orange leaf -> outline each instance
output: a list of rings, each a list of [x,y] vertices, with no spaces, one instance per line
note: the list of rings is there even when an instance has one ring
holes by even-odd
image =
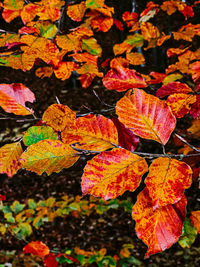
[[[132,53],[128,53],[127,52],[126,57],[130,64],[135,65],[140,65],[145,63],[145,59],[144,57],[141,53],[133,52]]]
[[[71,76],[72,71],[76,70],[78,67],[78,65],[74,62],[69,61],[67,62],[60,62],[56,67],[54,70],[54,73],[57,78],[62,80],[63,81],[67,79]]]
[[[148,165],[144,159],[124,149],[116,148],[111,151],[101,153],[88,162],[84,169],[84,173],[82,177],[82,190],[83,194],[90,194],[99,197],[101,197],[105,200],[114,199],[118,196],[123,194],[126,190],[133,191],[139,186],[142,177],[144,173],[148,171]]]
[[[181,93],[182,94],[173,94],[169,96],[166,102],[167,104],[171,109],[173,113],[177,118],[181,118],[189,112],[193,103],[196,103],[196,96],[194,95],[185,94]]]
[[[30,253],[30,254],[39,256],[43,258],[44,257],[50,253],[49,249],[43,242],[39,241],[32,241],[23,248],[23,251],[26,255],[26,253]]]
[[[165,158],[156,158],[152,163],[149,169],[149,173],[145,180],[145,184],[146,184],[149,191],[149,194],[152,200],[152,204],[154,208],[156,208],[170,204],[174,204],[179,201],[182,197],[184,190],[185,189],[190,187],[192,182],[192,171],[190,167],[186,163],[179,161],[175,159]]]
[[[198,233],[200,233],[200,210],[195,211],[191,212],[191,214],[190,218],[191,222],[196,229],[197,229]]]
[[[24,168],[28,170],[36,173],[40,175],[45,172],[49,175],[54,172],[59,172],[64,168],[68,168],[72,166],[79,158],[80,157],[70,146],[65,144],[60,141],[56,140],[45,139],[45,140],[40,141],[31,145],[27,149],[21,156],[20,160],[22,164],[22,168]]]
[[[89,8],[94,9],[102,7],[104,5],[104,1],[106,0],[86,0],[86,4],[87,8]]]
[[[147,85],[143,77],[138,73],[135,70],[127,68],[121,67],[120,65],[116,68],[118,69],[113,69],[109,70],[103,79],[103,83],[106,88],[110,90],[115,90],[119,92],[125,91],[131,88],[138,87],[140,88],[148,86]]]
[[[80,4],[70,5],[68,6],[67,10],[67,14],[72,20],[80,22],[82,19],[85,13],[86,7],[85,2],[81,2]]]
[[[92,18],[91,23],[92,28],[98,31],[107,32],[112,26],[114,21],[113,18],[109,17],[105,17],[101,15],[98,16],[96,16],[93,20]]]
[[[152,95],[146,93],[142,90],[135,88],[132,95],[130,90],[127,94],[117,102],[116,108],[116,112],[118,116],[120,121],[123,123],[129,128],[137,135],[143,138],[151,139],[163,144],[166,144],[170,136],[176,125],[176,118],[172,113],[170,109],[165,102]]]
[[[125,21],[127,25],[127,27],[130,27],[134,25],[138,20],[138,14],[134,12],[131,12],[127,11],[123,13],[122,17],[123,21]]]
[[[41,67],[36,70],[35,73],[36,76],[41,78],[43,79],[45,77],[51,77],[51,76],[53,73],[53,68],[51,66],[47,66],[45,67]]]
[[[7,144],[0,148],[0,173],[5,173],[10,177],[12,177],[21,167],[19,160],[20,157],[23,152],[20,141],[15,143]]]
[[[182,232],[183,221],[184,221],[186,214],[186,208],[187,200],[184,194],[180,201],[172,205],[170,204],[155,210],[153,208],[152,201],[149,195],[148,189],[146,188],[138,195],[136,204],[133,206],[132,215],[133,218],[136,222],[136,227],[135,227],[137,235],[144,243],[148,245],[148,250],[145,256],[146,259],[151,255],[162,251],[168,248],[176,242],[177,242]]]
[[[103,151],[114,147],[113,143],[118,145],[118,137],[117,130],[112,121],[100,115],[100,116],[81,117],[77,119],[75,125],[66,125],[66,127],[61,134],[63,142],[69,144],[74,144],[75,147],[79,149],[97,151]]]
[[[61,104],[54,104],[47,108],[47,109],[44,113],[42,119],[47,125],[51,126],[54,130],[59,131],[63,131],[66,126],[68,125],[70,126],[74,124],[76,119],[76,112],[71,110],[69,107]]]
[[[29,115],[33,113],[33,111],[25,106],[26,101],[31,102],[35,101],[35,97],[33,93],[26,87],[23,84],[19,83],[14,83],[10,84],[0,84],[0,106],[7,112],[13,113],[17,115]]]
[[[154,39],[160,37],[160,33],[157,27],[152,24],[148,22],[142,22],[141,25],[141,31],[143,36],[145,40],[150,41],[152,39]]]

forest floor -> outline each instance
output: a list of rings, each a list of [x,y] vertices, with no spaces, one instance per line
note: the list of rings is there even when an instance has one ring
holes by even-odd
[[[134,228],[135,224],[131,218],[131,214],[123,211],[121,208],[116,210],[110,210],[100,215],[94,212],[89,216],[84,216],[76,218],[71,215],[66,216],[66,218],[57,218],[52,222],[47,223],[38,229],[33,231],[32,235],[26,238],[27,243],[34,240],[40,240],[46,244],[52,249],[58,249],[59,252],[67,248],[71,249],[77,246],[85,250],[99,250],[102,248],[106,248],[109,255],[118,255],[123,244],[131,243],[135,246],[130,255],[141,261],[141,266],[155,267],[170,266],[188,266],[193,267],[200,266],[200,238],[198,237],[191,248],[183,249],[178,243],[162,253],[151,256],[149,259],[144,260],[144,256],[146,252],[147,248],[143,242],[137,238]],[[30,105],[35,111],[36,117],[41,118],[43,113],[49,105],[56,103],[56,96],[60,102],[81,113],[86,113],[92,111],[103,114],[104,110],[108,108],[94,95],[93,90],[98,94],[99,98],[103,100],[106,104],[115,105],[116,101],[122,96],[119,93],[106,91],[101,85],[87,89],[82,89],[77,82],[65,81],[60,81],[55,78],[48,78],[40,79],[34,76],[34,72],[25,72],[3,68],[0,68],[0,83],[22,83],[35,93],[36,98],[36,102]],[[69,169],[65,169],[57,174],[39,176],[28,171],[20,170],[13,178],[9,178],[5,175],[0,175],[0,194],[6,195],[6,204],[11,204],[15,199],[25,204],[28,199],[42,200],[51,197],[59,199],[64,195],[74,196],[81,195],[80,180],[86,160],[81,160]],[[5,266],[37,266],[26,262],[26,256],[22,254],[23,248],[26,244],[24,240],[20,240],[10,233],[0,237],[0,264],[5,264],[6,261],[13,264]],[[34,122],[18,122],[9,118],[4,120],[0,120],[0,140],[1,146],[7,143],[10,143],[19,138],[26,129],[34,124]],[[191,187],[190,191],[185,193],[188,195],[188,211],[198,209],[200,204],[196,202],[198,192],[196,188]],[[134,202],[136,199],[134,193],[127,192],[119,199],[125,199],[130,198]],[[0,112],[0,119],[5,115],[11,118],[16,118],[14,115],[6,114],[2,109]],[[4,257],[6,251],[14,251],[13,257]],[[14,265],[14,257],[18,258],[20,263]],[[97,266],[94,263],[90,266]],[[87,196],[83,199],[89,199]]]

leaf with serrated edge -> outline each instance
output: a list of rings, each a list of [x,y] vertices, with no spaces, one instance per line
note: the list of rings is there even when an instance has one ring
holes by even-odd
[[[180,201],[172,205],[170,204],[160,208],[153,210],[152,200],[151,199],[147,188],[146,188],[138,195],[136,204],[133,206],[132,215],[133,219],[136,221],[136,225],[135,229],[138,237],[148,246],[148,250],[145,256],[146,259],[151,255],[162,251],[168,248],[177,242],[182,232],[183,221],[185,221],[187,200],[184,194]]]
[[[70,144],[74,144],[75,147],[79,149],[94,151],[103,151],[114,147],[113,143],[114,144],[118,144],[118,137],[117,130],[113,122],[102,115],[98,116],[93,115],[88,117],[81,117],[76,120],[76,124],[72,125],[67,125],[63,132],[61,134],[62,139],[64,143]]]
[[[59,172],[64,168],[68,168],[72,166],[79,158],[80,157],[75,150],[73,150],[70,146],[65,144],[58,140],[53,140],[47,139],[38,142],[28,147],[27,151],[24,152],[21,157],[20,160],[22,164],[22,168],[24,168],[30,171],[35,172],[40,175],[45,172],[49,175],[53,172]]]
[[[116,112],[120,121],[126,125],[129,128],[137,135],[143,138],[148,139],[154,140],[162,144],[166,144],[170,136],[176,125],[176,118],[172,113],[170,109],[165,102],[154,96],[146,93],[140,89],[134,89],[132,95],[130,90],[127,94],[117,102],[116,108]]]
[[[116,148],[111,151],[102,152],[89,161],[84,169],[84,173],[82,177],[82,190],[83,194],[90,194],[99,197],[101,197],[106,200],[110,199],[114,199],[118,196],[123,194],[126,190],[133,191],[139,186],[142,177],[144,173],[148,171],[148,165],[144,159],[124,149]]]
[[[156,158],[152,163],[149,169],[149,173],[145,179],[145,183],[149,191],[149,194],[152,199],[152,203],[155,208],[169,204],[173,204],[179,201],[182,197],[183,193],[185,189],[190,187],[192,182],[192,171],[189,165],[183,162],[179,161],[175,159],[165,158]]]
[[[7,144],[0,148],[0,173],[5,173],[10,177],[12,177],[21,167],[19,160],[20,157],[23,152],[20,141],[15,143]]]

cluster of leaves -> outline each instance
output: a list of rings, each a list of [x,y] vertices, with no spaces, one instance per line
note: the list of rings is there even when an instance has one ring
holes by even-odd
[[[3,212],[6,223],[4,222],[0,223],[0,233],[3,235],[7,233],[12,233],[16,236],[21,239],[31,235],[32,233],[32,228],[38,229],[46,222],[51,222],[57,217],[62,217],[64,218],[70,214],[76,218],[79,218],[79,216],[89,216],[93,212],[97,212],[98,214],[102,214],[110,209],[114,209],[123,208],[125,212],[132,212],[132,205],[130,201],[126,200],[121,200],[116,199],[108,201],[106,201],[92,197],[88,200],[81,200],[81,196],[71,197],[65,195],[57,202],[55,198],[51,197],[46,200],[41,200],[35,203],[34,199],[28,199],[26,204],[20,203],[19,201],[15,201],[10,205],[5,204],[0,206],[0,210]]]
[[[183,191],[190,187],[192,182],[192,173],[195,179],[200,174],[195,162],[188,164],[181,159],[200,154],[200,149],[191,145],[181,136],[173,134],[190,147],[187,151],[184,147],[181,154],[165,153],[165,146],[176,129],[177,121],[186,115],[191,119],[197,119],[192,126],[199,125],[200,113],[199,97],[200,83],[200,50],[196,48],[194,39],[200,37],[200,24],[188,23],[188,20],[198,15],[200,1],[195,1],[192,7],[179,0],[164,1],[161,6],[152,2],[148,2],[145,10],[139,15],[133,12],[125,12],[122,16],[123,24],[114,18],[114,8],[105,5],[104,1],[83,1],[77,4],[65,6],[63,1],[50,0],[46,9],[47,0],[34,3],[24,4],[24,1],[13,1],[5,0],[2,6],[3,10],[2,16],[8,22],[19,15],[25,25],[17,34],[4,32],[1,36],[2,53],[0,60],[2,65],[29,71],[40,60],[49,66],[37,68],[36,75],[44,77],[49,76],[53,73],[62,80],[68,79],[74,70],[79,74],[82,87],[88,87],[96,75],[102,79],[103,85],[108,89],[126,93],[116,104],[116,114],[118,118],[109,119],[103,116],[77,114],[67,106],[60,104],[53,104],[44,113],[41,122],[27,130],[20,141],[3,146],[0,151],[0,172],[12,177],[21,167],[40,175],[45,172],[49,175],[54,172],[59,172],[64,168],[69,168],[82,156],[93,155],[92,159],[88,160],[83,173],[81,186],[83,195],[88,194],[108,200],[114,199],[128,190],[134,192],[142,182],[144,188],[138,195],[137,200],[132,210],[132,216],[136,223],[136,231],[138,236],[149,247],[145,257],[164,250],[177,242],[182,233],[186,212],[187,200]],[[12,112],[17,115],[27,115],[34,112],[25,106],[26,101],[34,102],[34,94],[22,84],[1,84],[0,89],[0,104],[6,112]],[[109,63],[110,68],[105,75],[100,71],[96,60],[102,56],[102,49],[93,35],[95,31],[107,32],[113,24],[123,31],[123,26],[127,28],[128,34],[123,42],[113,46],[114,58],[106,60],[101,67],[106,69]],[[166,52],[169,64],[164,73],[155,72],[145,73],[139,73],[132,67],[145,63],[145,57],[137,48],[144,52],[150,49],[160,46],[172,40],[176,46],[168,48]],[[148,21],[155,18],[163,12],[170,16],[176,12],[180,12],[183,16],[185,24],[170,34],[166,33]],[[157,142],[163,152],[159,154],[135,152],[140,137]],[[58,25],[65,10],[71,19],[81,24],[69,33],[63,35]],[[191,220],[199,233],[199,211],[193,211]]]

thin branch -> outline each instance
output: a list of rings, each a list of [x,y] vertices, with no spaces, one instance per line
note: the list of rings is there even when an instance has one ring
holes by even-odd
[[[94,95],[95,95],[100,102],[101,103],[106,106],[111,107],[114,109],[114,106],[112,105],[110,105],[106,103],[102,100],[101,100],[99,96],[95,90],[93,90]]]
[[[189,143],[181,136],[175,133],[176,136],[184,143],[197,152],[200,153],[200,150],[195,147]]]
[[[57,96],[55,97],[58,104],[61,104],[60,101]]]

